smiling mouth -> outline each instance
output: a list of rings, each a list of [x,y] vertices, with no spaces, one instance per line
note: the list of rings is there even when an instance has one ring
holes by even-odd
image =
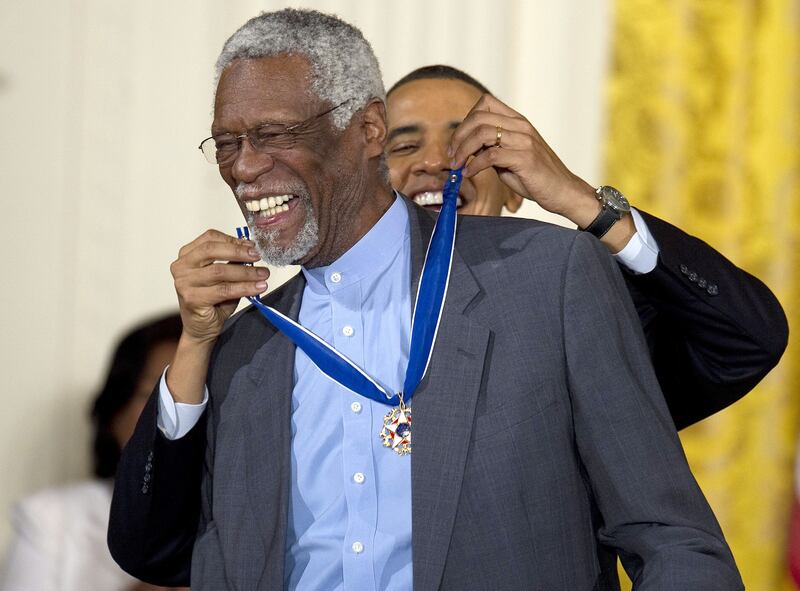
[[[245,201],[245,208],[254,215],[259,217],[268,218],[289,210],[288,202],[297,197],[296,195],[291,194],[272,196],[253,200]]]
[[[425,207],[429,207],[440,208],[443,203],[443,191],[427,191],[418,194],[413,197],[413,201],[418,205]],[[457,196],[456,207],[458,208],[462,207],[463,203],[462,197]]]

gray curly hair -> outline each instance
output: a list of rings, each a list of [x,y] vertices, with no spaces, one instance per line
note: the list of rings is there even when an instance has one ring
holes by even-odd
[[[371,98],[378,98],[385,101],[385,92],[378,62],[370,45],[358,29],[336,17],[313,10],[287,8],[279,11],[262,13],[248,21],[226,41],[216,63],[216,82],[224,71],[235,59],[250,59],[287,54],[299,55],[308,59],[311,69],[311,89],[318,98],[333,105],[350,101],[332,113],[333,125],[340,130],[346,128],[355,112],[366,105]]]

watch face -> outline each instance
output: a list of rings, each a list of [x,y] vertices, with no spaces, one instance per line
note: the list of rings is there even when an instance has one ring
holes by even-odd
[[[613,187],[607,186],[603,186],[601,189],[602,199],[606,205],[621,214],[625,214],[630,212],[630,205],[627,199],[618,190]]]

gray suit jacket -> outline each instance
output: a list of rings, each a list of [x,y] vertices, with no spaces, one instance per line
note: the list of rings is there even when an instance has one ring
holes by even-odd
[[[732,557],[713,514],[692,477],[653,372],[639,322],[616,264],[592,236],[528,220],[461,216],[448,296],[430,369],[414,398],[412,484],[414,588],[418,591],[488,589],[597,590],[618,589],[615,560],[618,553],[639,589],[741,589],[742,585]],[[203,461],[201,510],[191,567],[192,589],[200,591],[282,589],[289,495],[291,400],[294,346],[250,309],[233,318],[216,347],[208,382],[211,395]],[[172,533],[159,516],[188,486],[171,468],[175,461],[186,462],[187,452],[157,436],[150,406],[126,455],[134,458],[155,450],[153,486],[147,495],[116,489],[110,540],[115,557],[134,574],[167,583],[186,571],[184,548],[196,533],[183,524]],[[427,213],[411,204],[413,294],[433,221]],[[267,298],[274,307],[297,319],[304,284],[301,275]],[[125,535],[131,545],[150,545],[150,555],[128,560]],[[115,525],[115,517],[127,512],[128,523]]]

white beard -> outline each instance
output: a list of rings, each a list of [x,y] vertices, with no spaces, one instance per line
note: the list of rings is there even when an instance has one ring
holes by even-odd
[[[306,256],[317,244],[319,240],[319,230],[317,221],[311,214],[312,210],[310,200],[307,196],[298,196],[302,201],[301,205],[306,211],[305,221],[295,237],[292,243],[285,247],[278,246],[275,242],[279,233],[279,229],[267,229],[259,228],[255,222],[255,216],[248,212],[247,219],[251,232],[251,238],[256,242],[256,249],[264,262],[274,266],[284,266],[295,264]]]

